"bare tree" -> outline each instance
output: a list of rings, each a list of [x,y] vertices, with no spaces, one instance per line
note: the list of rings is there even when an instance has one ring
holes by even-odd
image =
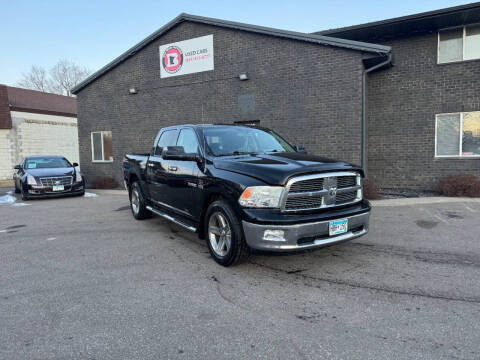
[[[33,66],[28,73],[22,73],[22,79],[18,82],[18,86],[29,89],[45,92],[49,92],[61,95],[72,96],[71,89],[78,84],[89,75],[91,71],[74,63],[64,59],[60,59],[51,69],[48,73],[43,67],[37,66]]]
[[[42,67],[33,65],[28,73],[22,73],[22,79],[18,82],[18,86],[29,89],[36,90],[44,92],[50,92],[51,90],[50,85],[50,81],[47,74],[46,70]]]
[[[90,71],[84,67],[80,67],[74,63],[64,59],[61,59],[50,71],[51,83],[51,87],[54,92],[58,94],[62,94],[68,96],[72,96],[71,89],[78,84],[87,77],[90,73]]]

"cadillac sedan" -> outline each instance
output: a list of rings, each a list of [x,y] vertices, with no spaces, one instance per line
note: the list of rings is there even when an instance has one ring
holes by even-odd
[[[22,163],[14,167],[15,171],[13,176],[15,187],[15,193],[22,193],[22,200],[27,200],[32,198],[57,196],[80,195],[84,195],[85,189],[85,183],[76,163],[70,163],[65,157],[59,156],[31,156],[26,158]]]

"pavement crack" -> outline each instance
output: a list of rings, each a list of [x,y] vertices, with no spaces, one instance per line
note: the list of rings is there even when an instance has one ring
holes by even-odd
[[[446,301],[452,301],[479,304],[480,306],[480,298],[474,297],[452,297],[444,295],[432,294],[420,291],[414,291],[400,290],[384,287],[369,285],[353,282],[349,282],[344,280],[323,278],[313,276],[301,273],[297,273],[289,274],[288,271],[280,269],[267,265],[254,262],[250,262],[251,264],[291,276],[295,276],[306,280],[323,282],[358,289],[364,289],[392,294],[401,295],[414,296]],[[317,288],[320,286],[304,283],[305,286]]]

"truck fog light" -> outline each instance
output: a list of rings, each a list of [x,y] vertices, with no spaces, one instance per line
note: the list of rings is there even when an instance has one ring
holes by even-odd
[[[264,231],[263,240],[270,241],[286,241],[286,239],[284,237],[284,231],[282,230],[266,230]]]

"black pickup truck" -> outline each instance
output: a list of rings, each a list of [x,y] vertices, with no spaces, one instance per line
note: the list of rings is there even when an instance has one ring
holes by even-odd
[[[366,234],[368,230],[370,205],[362,196],[362,170],[357,166],[308,154],[301,145],[292,146],[274,131],[264,128],[236,125],[181,125],[165,128],[159,131],[150,154],[136,155],[126,155],[123,164],[124,180],[128,189],[133,216],[137,219],[145,219],[155,213],[197,233],[200,238],[206,239],[212,257],[220,264],[226,266],[232,265],[248,255],[251,249],[278,251],[292,251],[326,246],[353,239]]]

